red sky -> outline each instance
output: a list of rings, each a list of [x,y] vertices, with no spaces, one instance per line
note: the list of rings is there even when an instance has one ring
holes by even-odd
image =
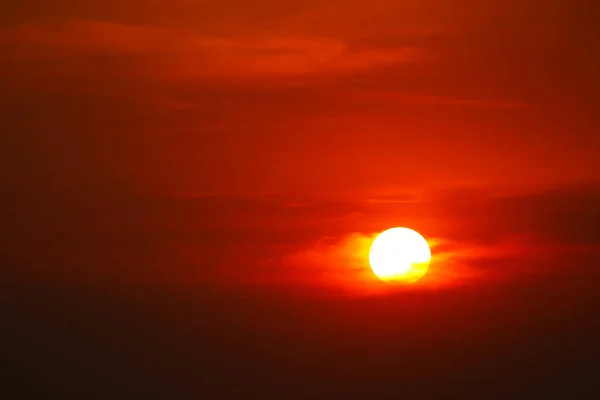
[[[600,19],[596,0],[418,0],[246,1],[38,0],[9,2],[0,13],[0,312],[8,322],[0,334],[0,376],[11,376],[11,387],[43,388],[34,398],[118,398],[127,392],[129,398],[273,398],[370,398],[446,398],[478,393],[474,398],[585,398],[575,392],[597,386],[600,231]],[[429,239],[434,257],[428,275],[409,288],[379,283],[368,269],[366,253],[373,235],[392,226],[409,226]]]
[[[495,253],[491,247],[481,249],[475,241],[497,246],[520,241],[543,242],[559,232],[558,242],[571,238],[565,227],[585,218],[593,207],[574,210],[569,202],[587,202],[599,178],[598,55],[594,23],[586,8],[550,2],[542,9],[529,2],[421,1],[281,2],[171,2],[167,5],[130,1],[92,5],[87,2],[45,0],[35,8],[10,5],[0,35],[5,61],[0,72],[0,82],[5,92],[3,109],[7,146],[3,146],[7,199],[36,213],[9,213],[26,238],[36,216],[47,222],[34,235],[61,232],[56,258],[68,259],[66,271],[51,271],[62,277],[80,269],[97,274],[98,257],[124,257],[136,265],[104,272],[141,280],[154,275],[177,280],[206,275],[205,265],[213,265],[213,273],[245,277],[248,270],[270,275],[293,264],[306,279],[326,265],[335,276],[346,276],[348,266],[364,271],[364,249],[373,233],[394,225],[408,225],[419,229],[448,254]],[[141,235],[139,245],[121,243],[123,231]],[[145,262],[135,247],[158,243]],[[29,244],[18,236],[10,253],[23,253]],[[225,253],[249,253],[243,266]],[[548,223],[545,210],[569,215]],[[88,243],[74,252],[69,237]],[[163,264],[183,264],[180,270]]]
[[[49,130],[43,145],[48,158],[62,158],[62,168],[76,168],[130,189],[180,194],[347,193],[362,195],[389,188],[454,186],[457,182],[483,186],[506,185],[554,185],[598,179],[598,126],[598,45],[594,39],[594,21],[587,9],[551,0],[541,8],[530,1],[430,1],[274,2],[226,2],[178,1],[162,4],[132,1],[98,3],[46,0],[33,9],[24,5],[10,5],[0,38],[6,59],[1,70],[2,85],[10,91],[8,113],[16,119],[33,121]],[[48,173],[70,186],[82,178],[52,165]],[[66,158],[61,152],[80,152]]]
[[[333,253],[342,252],[348,237],[366,237],[395,224],[417,227],[433,241],[454,249],[476,248],[475,240],[546,237],[590,213],[592,208],[577,209],[567,202],[586,202],[600,177],[598,119],[600,82],[596,73],[600,61],[591,1],[574,8],[556,0],[541,7],[529,1],[453,1],[235,2],[176,1],[163,4],[132,1],[98,2],[42,0],[35,8],[13,3],[3,18],[0,36],[5,60],[0,70],[3,91],[4,177],[7,198],[23,208],[34,207],[49,229],[80,239],[91,235],[88,245],[120,258],[115,232],[132,231],[165,247],[164,261],[183,257],[184,276],[213,262],[228,263],[210,241],[230,250],[243,243],[257,257],[248,264],[292,258],[305,247],[309,253],[328,236],[338,244]],[[59,259],[69,258],[71,263],[92,264],[89,248],[78,256],[55,250]],[[10,213],[22,232],[30,231],[20,225],[37,213]],[[544,219],[545,208],[568,215],[551,223]],[[180,277],[178,268],[159,268],[163,277]],[[145,276],[154,273],[129,267],[124,270]],[[110,236],[102,246],[92,232]],[[347,262],[334,258],[326,264],[344,266]],[[17,237],[18,248],[30,246]],[[278,241],[288,246],[287,253],[277,246]]]

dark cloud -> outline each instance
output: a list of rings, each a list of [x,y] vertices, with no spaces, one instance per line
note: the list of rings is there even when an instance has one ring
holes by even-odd
[[[494,195],[483,193],[456,193],[439,200],[446,205],[442,218],[447,218],[455,222],[459,218],[463,220],[462,233],[470,239],[496,238],[515,234],[528,235],[540,235],[547,240],[573,244],[592,244],[600,242],[600,233],[597,228],[600,217],[596,205],[600,197],[600,192],[597,185],[578,185],[534,192],[530,194]]]

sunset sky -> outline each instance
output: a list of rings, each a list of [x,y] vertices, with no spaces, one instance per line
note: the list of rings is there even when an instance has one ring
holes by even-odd
[[[290,387],[303,381],[308,394],[380,393],[368,388],[399,375],[402,367],[411,369],[402,386],[433,376],[429,395],[410,388],[413,398],[431,398],[448,390],[478,390],[481,398],[493,398],[499,387],[491,377],[498,376],[516,393],[524,386],[534,395],[559,378],[575,387],[575,373],[558,365],[573,365],[583,380],[599,347],[591,338],[600,333],[597,293],[600,277],[600,38],[596,1],[464,0],[242,1],[40,0],[3,5],[0,14],[0,131],[2,308],[10,317],[4,363],[16,389],[35,387],[46,395],[85,397],[101,382],[108,381],[97,398],[144,393],[163,398],[248,393],[295,393]],[[394,226],[411,226],[429,239],[433,255],[429,274],[409,288],[383,284],[372,275],[365,255],[376,233]],[[176,371],[210,369],[207,383]],[[385,350],[372,343],[374,338],[404,341]],[[109,378],[114,361],[131,381]],[[230,393],[214,382],[235,381],[243,388]],[[120,361],[101,354],[79,355],[97,346]],[[238,371],[260,369],[273,380]],[[542,371],[530,380],[522,374],[539,366]],[[173,352],[152,353],[174,342]],[[580,342],[585,349],[568,347],[562,342]],[[521,380],[510,380],[515,367]],[[459,373],[451,366],[461,358]]]

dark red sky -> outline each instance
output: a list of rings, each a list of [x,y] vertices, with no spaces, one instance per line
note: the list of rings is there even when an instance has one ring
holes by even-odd
[[[2,310],[11,313],[5,364],[26,382],[37,382],[60,397],[89,398],[90,388],[109,381],[98,398],[119,398],[115,392],[174,394],[220,393],[215,381],[230,379],[264,398],[270,389],[290,394],[292,383],[304,382],[307,393],[366,393],[408,369],[403,386],[432,375],[431,394],[474,387],[483,399],[499,393],[498,377],[517,393],[524,385],[534,393],[548,388],[547,382],[575,382],[570,364],[585,378],[591,356],[600,352],[592,337],[600,331],[597,315],[598,259],[600,255],[600,31],[595,1],[358,0],[354,1],[124,1],[40,0],[3,5],[0,15],[0,189]],[[391,226],[411,226],[430,239],[434,256],[429,275],[409,289],[388,287],[373,279],[365,260],[372,235]],[[241,370],[265,371],[278,377],[277,384]],[[121,380],[110,378],[112,355],[119,360]],[[206,393],[196,376],[187,372],[209,370]],[[403,340],[387,348],[378,342],[399,337]]]

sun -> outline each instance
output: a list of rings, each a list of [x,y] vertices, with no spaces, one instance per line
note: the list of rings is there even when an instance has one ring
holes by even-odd
[[[420,279],[427,272],[431,258],[431,251],[425,238],[417,232],[409,228],[395,227],[384,231],[376,237],[371,246],[369,254],[369,262],[374,273],[378,278],[384,281],[390,281],[402,283],[412,283]]]

